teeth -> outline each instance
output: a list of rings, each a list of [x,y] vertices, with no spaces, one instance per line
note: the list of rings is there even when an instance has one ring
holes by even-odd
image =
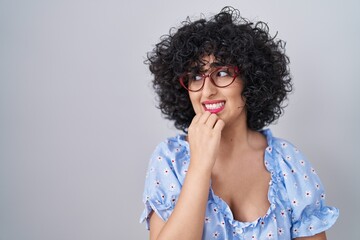
[[[212,110],[220,108],[223,106],[224,106],[224,102],[218,102],[220,103],[209,104],[205,104],[205,107],[210,110]]]

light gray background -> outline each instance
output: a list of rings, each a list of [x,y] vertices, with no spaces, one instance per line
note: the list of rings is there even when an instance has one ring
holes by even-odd
[[[225,5],[233,5],[241,10],[242,15],[252,20],[262,20],[268,23],[272,33],[279,32],[279,37],[287,41],[287,52],[291,59],[291,67],[295,88],[285,115],[272,127],[274,134],[294,142],[313,163],[327,190],[327,203],[339,207],[341,212],[338,222],[328,233],[328,239],[354,239],[357,235],[357,218],[359,214],[359,159],[355,157],[359,149],[359,102],[360,36],[359,1],[274,1],[196,1],[192,0],[172,1],[102,1],[0,0],[0,240],[146,239],[148,232],[138,222],[143,206],[141,200],[145,173],[150,155],[158,142],[177,133],[170,123],[161,118],[160,111],[155,108],[155,102],[150,83],[150,74],[143,62],[145,55],[171,26],[177,26],[187,16],[197,18],[201,14],[216,13]]]

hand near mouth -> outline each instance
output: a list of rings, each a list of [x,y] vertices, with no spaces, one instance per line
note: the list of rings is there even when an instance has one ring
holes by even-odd
[[[203,112],[205,113],[198,114],[194,117],[188,129],[188,139],[190,147],[191,156],[190,167],[197,168],[207,171],[211,171],[215,163],[219,150],[222,129],[223,129],[225,125],[224,121],[220,119],[217,115],[212,113],[208,111]]]

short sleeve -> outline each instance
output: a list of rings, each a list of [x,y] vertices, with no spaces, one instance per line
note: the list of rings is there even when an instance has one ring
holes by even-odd
[[[177,168],[177,161],[179,161],[179,155],[183,151],[180,147],[173,149],[174,144],[168,141],[163,142],[157,146],[151,157],[146,174],[145,185],[143,196],[143,203],[145,204],[145,208],[140,218],[140,222],[144,222],[146,219],[146,226],[149,231],[149,215],[153,210],[162,220],[167,221],[172,212],[181,190],[182,182],[182,173],[181,175],[182,168]]]
[[[333,225],[338,217],[339,213],[338,208],[325,205],[325,191],[320,179],[312,165],[297,148],[287,141],[279,140],[277,148],[279,149],[281,160],[280,165],[284,179],[285,187],[288,195],[288,199],[290,203],[292,212],[292,238],[310,236],[312,236],[328,229]]]

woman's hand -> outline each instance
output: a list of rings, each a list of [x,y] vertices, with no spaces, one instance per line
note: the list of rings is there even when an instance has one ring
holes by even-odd
[[[190,147],[191,162],[190,164],[192,168],[202,169],[207,171],[211,171],[215,163],[219,150],[220,143],[221,137],[221,132],[225,124],[217,115],[207,111],[202,114],[197,114],[193,119],[188,129],[188,139]]]

